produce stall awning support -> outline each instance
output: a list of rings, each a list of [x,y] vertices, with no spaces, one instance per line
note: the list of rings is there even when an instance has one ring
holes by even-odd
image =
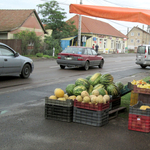
[[[144,9],[136,9],[132,8],[116,7],[102,6],[86,5],[74,4],[70,4],[70,8],[69,11],[70,13],[74,13],[82,15],[91,16],[102,18],[114,20],[126,21],[133,22],[137,22],[145,24],[150,25],[150,10]]]

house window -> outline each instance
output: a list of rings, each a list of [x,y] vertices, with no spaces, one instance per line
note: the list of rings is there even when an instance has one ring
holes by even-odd
[[[140,43],[140,40],[138,38],[137,43]]]
[[[114,40],[111,40],[111,49],[114,49]]]
[[[131,32],[131,36],[134,36],[134,32]]]
[[[99,39],[99,48],[102,49],[103,47],[103,39]]]
[[[138,36],[140,36],[140,33],[138,33]]]
[[[104,39],[104,49],[107,48],[107,39]]]
[[[135,40],[131,39],[131,43],[135,42],[133,41]]]

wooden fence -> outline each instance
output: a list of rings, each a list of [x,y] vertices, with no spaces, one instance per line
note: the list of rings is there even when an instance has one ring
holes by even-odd
[[[22,54],[21,46],[22,44],[22,40],[20,39],[0,39],[0,42],[5,44],[12,48],[13,49],[20,54]]]

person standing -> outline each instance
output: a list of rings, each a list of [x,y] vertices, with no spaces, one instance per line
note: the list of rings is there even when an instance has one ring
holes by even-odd
[[[95,49],[98,54],[98,49],[99,47],[96,43]]]
[[[94,50],[94,43],[92,47]]]

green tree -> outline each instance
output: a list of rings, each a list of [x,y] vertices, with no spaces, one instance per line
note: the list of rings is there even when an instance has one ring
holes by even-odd
[[[20,32],[19,32],[15,34],[14,33],[14,38],[17,39],[21,39],[22,41],[22,53],[23,55],[27,55],[28,53],[28,47],[29,43],[33,43],[33,47],[32,54],[35,54],[40,51],[41,44],[40,43],[41,41],[39,35],[38,37],[34,31],[25,30]]]
[[[64,20],[66,17],[66,12],[62,12],[65,10],[61,8],[60,9],[59,5],[57,1],[53,0],[54,1],[47,2],[43,4],[39,4],[38,6],[39,10],[39,14],[42,16],[41,20],[43,24],[46,24],[46,29],[51,29],[53,30],[52,35],[52,36],[54,39],[58,39],[60,40],[61,38],[77,35],[77,30],[75,26],[74,27],[73,22],[65,22]]]
[[[61,41],[59,39],[55,39],[51,36],[45,36],[44,42],[46,43],[46,49],[47,49],[44,54],[49,55],[51,55],[52,57],[53,52],[53,48],[55,48],[55,55],[56,57],[58,53],[62,50],[59,42]]]

